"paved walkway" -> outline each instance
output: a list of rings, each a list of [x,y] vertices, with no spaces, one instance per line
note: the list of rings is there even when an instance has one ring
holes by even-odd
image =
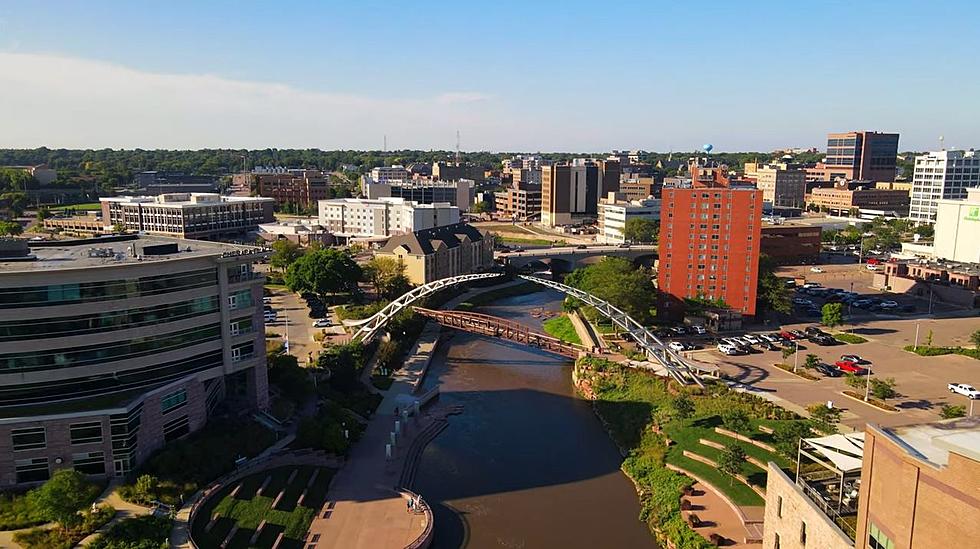
[[[695,492],[689,496],[684,496],[693,506],[690,511],[681,511],[685,518],[692,514],[696,515],[704,525],[694,530],[707,539],[713,534],[717,534],[734,543],[725,547],[758,547],[758,544],[744,544],[748,531],[733,509],[716,493],[702,484],[696,482],[692,486]]]
[[[131,503],[124,500],[119,496],[116,490],[119,483],[114,480],[99,497],[95,502],[95,505],[109,504],[117,511],[113,519],[91,534],[79,542],[75,547],[82,547],[87,545],[93,541],[98,535],[108,530],[111,526],[124,519],[150,514],[152,512],[152,508]]]

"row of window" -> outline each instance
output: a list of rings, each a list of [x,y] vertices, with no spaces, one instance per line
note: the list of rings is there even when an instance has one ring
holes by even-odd
[[[15,466],[16,482],[20,483],[37,482],[42,482],[50,479],[50,472],[49,461],[47,457],[15,460]],[[102,475],[106,473],[105,462],[105,453],[100,451],[72,454],[72,466],[76,471],[88,475]]]
[[[218,311],[218,296],[207,296],[185,301],[154,306],[84,315],[62,317],[21,319],[12,321],[0,322],[0,341],[9,340],[24,340],[95,333],[125,329],[174,321],[198,316]]]
[[[10,431],[13,451],[41,450],[47,448],[46,431],[45,426],[37,426],[13,429]],[[101,421],[92,421],[90,422],[74,423],[69,425],[69,431],[71,445],[79,445],[103,442],[103,429]]]
[[[210,325],[173,332],[158,336],[137,338],[109,345],[102,344],[80,347],[66,348],[40,352],[10,353],[0,355],[0,370],[18,370],[25,371],[55,369],[80,366],[143,356],[181,348],[201,343],[220,339],[221,333],[219,324]]]
[[[76,303],[133,298],[208,286],[217,285],[217,272],[214,268],[175,274],[159,275],[131,279],[26,287],[0,288],[0,308],[61,305]]]

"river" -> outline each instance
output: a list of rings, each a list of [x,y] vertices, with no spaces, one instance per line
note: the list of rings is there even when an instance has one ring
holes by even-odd
[[[463,413],[450,417],[450,425],[424,450],[414,486],[435,511],[435,548],[595,548],[656,548],[656,543],[646,526],[638,520],[639,505],[633,485],[618,468],[622,458],[593,413],[590,404],[574,394],[569,360],[506,342],[452,331],[435,355],[425,382],[426,386],[440,385],[440,404],[463,405]],[[540,329],[540,320],[529,314],[536,307],[559,311],[562,294],[549,290],[506,299],[483,310],[489,314],[509,318]]]

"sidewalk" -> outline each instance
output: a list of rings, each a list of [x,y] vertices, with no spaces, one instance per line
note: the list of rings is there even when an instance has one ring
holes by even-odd
[[[111,520],[96,531],[83,539],[75,546],[76,548],[85,546],[92,542],[98,535],[108,530],[111,526],[124,519],[145,515],[152,513],[152,508],[127,502],[120,497],[116,491],[119,483],[117,481],[113,481],[92,505],[102,505],[107,504],[112,506],[117,512]]]

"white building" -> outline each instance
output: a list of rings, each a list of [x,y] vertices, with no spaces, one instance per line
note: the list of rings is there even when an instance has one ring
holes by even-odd
[[[129,230],[142,232],[148,234],[174,236],[182,238],[207,239],[219,236],[254,231],[259,224],[273,222],[274,198],[226,196],[213,193],[168,193],[154,196],[100,198],[103,222],[108,228],[117,225]]]
[[[631,219],[646,219],[652,221],[659,221],[661,214],[661,199],[648,198],[640,200],[628,201],[618,200],[600,202],[598,206],[599,224],[599,233],[597,240],[610,244],[621,244],[626,242],[625,233],[626,222]],[[610,193],[614,198],[616,193]]]
[[[980,185],[980,157],[972,149],[968,151],[954,150],[932,152],[916,158],[911,197],[909,218],[918,222],[935,223],[937,214],[937,201],[941,199],[954,200],[967,198],[967,189]]]
[[[467,179],[462,179],[450,181],[442,181],[425,178],[407,179],[391,179],[383,182],[375,180],[372,176],[362,176],[361,186],[363,197],[371,199],[398,198],[423,204],[436,204],[446,202],[462,211],[468,211],[474,203],[475,195],[475,181]]]
[[[335,199],[319,201],[319,225],[340,238],[361,237],[384,237],[458,223],[460,219],[459,208],[444,202],[429,204],[423,204],[398,198],[387,197],[378,199]]]
[[[980,188],[972,188],[967,191],[967,198],[962,200],[951,200],[943,199],[937,200],[937,213],[935,221],[935,256],[941,259],[967,263],[980,263]]]
[[[410,179],[411,175],[405,167],[400,165],[394,165],[389,167],[377,167],[372,169],[370,176],[373,181],[380,183],[386,183],[392,180],[403,180]]]

